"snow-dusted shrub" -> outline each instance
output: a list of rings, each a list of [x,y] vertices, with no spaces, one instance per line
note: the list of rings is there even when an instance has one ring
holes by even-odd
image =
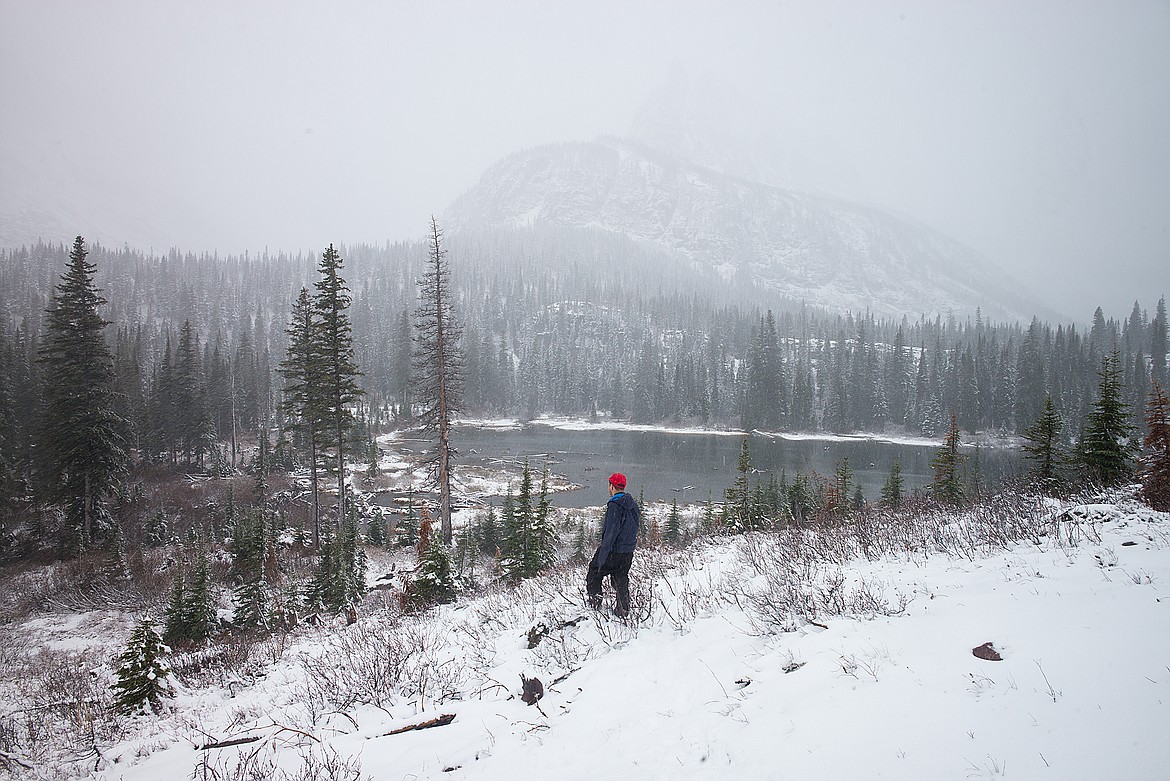
[[[0,707],[0,751],[9,758],[0,763],[0,770],[7,764],[18,770],[21,763],[42,768],[63,768],[71,763],[92,764],[97,755],[98,745],[108,745],[122,736],[121,722],[114,717],[109,677],[105,670],[105,660],[86,652],[30,651],[6,641],[2,661],[3,676],[0,681],[3,692]]]
[[[843,570],[833,559],[841,545],[800,545],[801,533],[788,530],[779,534],[759,533],[742,536],[738,549],[739,558],[750,576],[736,581],[734,587],[746,602],[748,613],[761,622],[765,630],[793,631],[803,624],[816,621],[823,616],[852,615],[894,615],[903,611],[910,600],[903,594],[888,596],[881,584],[861,578],[850,581]],[[821,542],[830,538],[823,529],[814,534]],[[818,558],[828,552],[829,560]]]
[[[363,776],[360,761],[357,757],[345,757],[329,747],[320,748],[312,746],[306,750],[298,751],[295,758],[290,759],[288,750],[281,752],[271,742],[265,742],[250,751],[231,753],[209,752],[201,757],[192,777],[215,779],[219,781],[362,781],[370,776]],[[286,765],[297,763],[296,769],[288,770]]]
[[[304,659],[304,701],[314,720],[324,713],[342,711],[357,705],[390,706],[402,700],[415,699],[420,710],[429,705],[460,697],[468,678],[466,666],[449,645],[443,627],[425,618],[405,618],[399,622],[375,621],[362,622],[324,639],[321,653]]]

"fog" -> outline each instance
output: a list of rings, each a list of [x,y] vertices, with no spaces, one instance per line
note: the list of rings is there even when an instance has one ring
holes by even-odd
[[[379,242],[422,237],[430,214],[438,214],[495,161],[516,150],[547,143],[635,133],[663,145],[705,149],[708,163],[775,184],[819,191],[890,208],[954,235],[1012,273],[1050,306],[1083,322],[1099,304],[1112,316],[1126,316],[1135,298],[1150,308],[1170,287],[1170,8],[1167,2],[997,2],[757,3],[623,2],[265,3],[0,2],[0,239],[68,241],[77,232],[114,245],[235,252],[284,249],[318,251],[329,242]]]

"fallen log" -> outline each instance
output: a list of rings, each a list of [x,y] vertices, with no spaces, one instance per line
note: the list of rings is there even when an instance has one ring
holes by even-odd
[[[208,750],[228,747],[255,742],[260,740],[261,736],[246,737],[217,742],[209,743],[198,747],[198,750]]]
[[[457,714],[444,714],[435,718],[415,724],[405,726],[380,735],[378,737],[400,734],[405,732],[443,726],[452,723]]]

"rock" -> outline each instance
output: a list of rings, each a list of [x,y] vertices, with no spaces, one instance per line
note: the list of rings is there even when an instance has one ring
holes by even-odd
[[[522,701],[531,706],[543,697],[544,689],[542,682],[537,678],[528,678],[522,674],[520,676],[523,687],[523,692],[521,696]]]
[[[992,642],[988,641],[972,650],[972,654],[978,658],[990,661],[1002,661],[1002,656],[994,646]]]

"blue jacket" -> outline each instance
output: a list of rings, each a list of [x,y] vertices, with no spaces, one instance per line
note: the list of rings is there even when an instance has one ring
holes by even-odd
[[[639,532],[640,510],[636,502],[628,493],[620,492],[613,495],[607,502],[601,544],[597,551],[596,558],[598,565],[603,565],[610,552],[631,553],[635,550]]]

